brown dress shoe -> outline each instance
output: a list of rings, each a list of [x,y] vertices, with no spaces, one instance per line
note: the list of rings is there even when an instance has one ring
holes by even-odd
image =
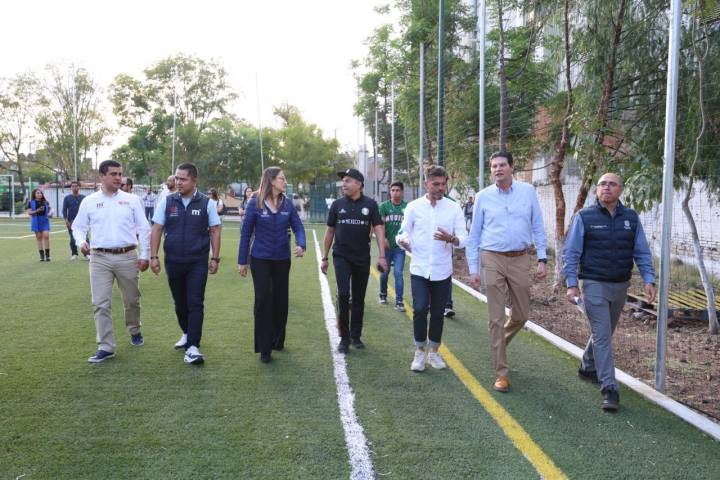
[[[502,377],[502,376],[497,378],[494,384],[494,390],[499,391],[497,392],[507,393],[509,390],[509,381],[507,377]]]

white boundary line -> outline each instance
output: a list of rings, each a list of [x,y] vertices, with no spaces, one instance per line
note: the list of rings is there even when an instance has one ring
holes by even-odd
[[[657,391],[643,382],[621,370],[615,368],[616,379],[648,400],[674,414],[712,437],[720,442],[720,425],[712,421],[682,404]],[[563,351],[579,359],[583,358],[583,350],[531,321],[527,321],[525,328],[538,335]],[[453,278],[452,283],[462,289],[478,300],[487,303],[487,297],[463,283]],[[510,310],[506,308],[506,315]]]
[[[337,330],[335,308],[333,303],[327,278],[320,270],[321,252],[316,233],[313,228],[313,233],[321,292],[326,327],[328,335],[333,362],[333,366],[341,421],[344,431],[351,469],[350,479],[355,480],[370,480],[376,478],[366,438],[362,427],[359,423],[354,408],[355,397],[348,377],[345,356],[337,352],[336,348],[339,341]]]
[[[0,237],[0,240],[16,240],[28,238],[35,237],[35,234],[30,234],[28,235],[21,236],[5,237]],[[57,231],[53,231],[49,232],[50,235],[62,232],[61,230],[55,230]]]

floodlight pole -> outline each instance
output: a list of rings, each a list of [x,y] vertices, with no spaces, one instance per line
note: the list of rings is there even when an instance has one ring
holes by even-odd
[[[478,192],[484,188],[484,137],[485,109],[485,87],[484,83],[485,73],[485,35],[486,9],[485,0],[476,0],[477,4],[477,15],[478,19],[477,30],[477,43],[479,63],[478,85],[479,91],[478,114],[479,112],[478,137],[478,182]]]
[[[391,184],[394,180],[395,150],[395,81],[393,80],[391,84],[391,159],[390,180]]]
[[[437,161],[439,166],[444,166],[445,153],[444,138],[444,110],[445,106],[444,91],[444,59],[445,37],[445,23],[444,19],[445,9],[445,4],[444,0],[439,0],[438,35],[438,94],[437,103],[438,107],[437,128]]]
[[[420,43],[419,59],[420,67],[419,103],[419,141],[418,164],[419,177],[418,192],[418,196],[422,196],[423,186],[423,181],[424,153],[423,149],[424,145],[424,99],[425,70],[424,59],[424,43]]]
[[[682,12],[681,7],[681,0],[673,0],[671,6],[671,20],[669,32],[668,65],[665,118],[664,165],[663,173],[661,243],[659,287],[657,332],[656,345],[655,388],[660,392],[665,392],[666,382],[666,359],[669,279],[670,269],[670,243],[672,220],[672,213],[676,122],[680,33]]]
[[[258,80],[258,76],[256,73],[255,77],[256,83],[256,96],[258,117],[259,135],[260,146],[261,168],[261,172],[264,172],[264,161],[263,142],[262,127],[260,111],[259,88]]]

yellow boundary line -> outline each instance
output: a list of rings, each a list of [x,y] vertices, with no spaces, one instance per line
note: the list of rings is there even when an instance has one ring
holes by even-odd
[[[481,384],[464,365],[443,343],[439,350],[449,367],[458,378],[491,416],[517,449],[522,453],[544,479],[567,479],[567,477],[544,452],[522,427]],[[406,315],[412,322],[412,307],[405,301]],[[375,279],[379,281],[379,274],[376,269],[372,267],[371,272]],[[395,295],[394,289],[388,285],[388,292],[391,296]]]

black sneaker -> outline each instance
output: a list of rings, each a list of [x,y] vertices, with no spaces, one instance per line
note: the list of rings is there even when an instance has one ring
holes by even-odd
[[[270,363],[272,359],[270,352],[262,352],[260,355],[260,361],[263,363]]]
[[[444,311],[444,316],[448,318],[453,318],[455,315],[456,314],[453,308],[449,307],[446,307]]]
[[[603,400],[601,408],[606,411],[613,412],[617,411],[619,408],[619,391],[610,388],[602,390]]]
[[[379,302],[382,306],[383,305],[387,304],[387,295],[381,294],[379,294]]]
[[[337,349],[338,353],[345,354],[349,353],[349,343],[345,341],[341,341],[338,346]]]
[[[137,333],[139,334],[131,335],[130,341],[131,345],[136,346],[140,346],[144,345],[144,339],[141,333]]]
[[[400,312],[405,312],[406,310],[403,303],[401,302],[397,303],[396,302],[395,309],[396,310]]]
[[[600,384],[599,380],[597,376],[597,372],[595,371],[584,370],[581,365],[578,370],[578,375],[580,379],[588,381],[594,384]]]
[[[89,363],[99,363],[111,358],[115,357],[115,352],[108,352],[100,349],[95,353],[96,354],[87,359]]]
[[[351,338],[351,345],[354,347],[358,349],[362,349],[366,347],[365,346],[361,339],[357,338],[353,338],[352,340]]]

